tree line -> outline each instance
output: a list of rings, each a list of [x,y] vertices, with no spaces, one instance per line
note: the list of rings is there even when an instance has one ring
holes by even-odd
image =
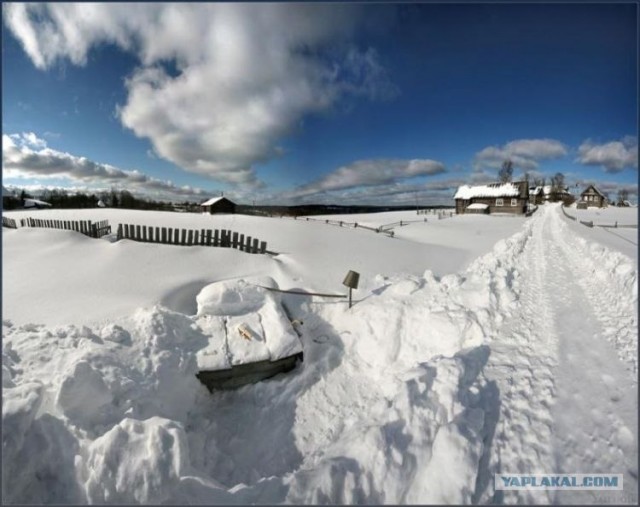
[[[107,207],[130,209],[172,211],[177,208],[186,211],[200,211],[199,203],[186,201],[178,203],[159,201],[137,197],[127,190],[116,190],[104,191],[90,194],[81,192],[68,192],[63,189],[45,189],[38,195],[37,199],[51,204],[52,208],[96,208],[100,201]],[[26,199],[35,199],[33,195],[25,189],[18,189],[14,196],[3,196],[3,208],[9,210],[23,207]]]

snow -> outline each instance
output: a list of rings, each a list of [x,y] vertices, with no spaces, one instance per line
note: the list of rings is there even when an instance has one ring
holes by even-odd
[[[26,228],[3,232],[3,501],[7,503],[341,504],[584,503],[637,503],[637,253],[632,257],[589,236],[596,231],[566,219],[557,205],[544,205],[531,217],[458,216],[396,226],[394,239],[369,231],[290,219],[138,212],[104,209],[75,211],[77,216],[101,220],[119,217],[133,223],[243,229],[272,242],[279,256],[253,255],[229,249],[168,246],[87,238],[74,232]],[[280,357],[301,346],[306,359],[293,372],[232,391],[210,393],[194,376],[206,360],[213,367],[228,367],[235,358]],[[624,473],[624,492],[494,492],[492,474],[497,473]],[[271,292],[260,287],[338,292],[345,273],[360,261],[361,283],[351,310],[343,300]],[[240,324],[250,331],[251,341],[239,336]],[[301,321],[297,338],[289,318]],[[398,215],[369,220],[396,222]],[[73,212],[47,210],[51,217]]]
[[[511,183],[505,183],[501,184],[485,185],[474,186],[464,185],[459,187],[453,199],[464,199],[466,200],[474,198],[491,197],[517,197],[521,194],[518,185]]]

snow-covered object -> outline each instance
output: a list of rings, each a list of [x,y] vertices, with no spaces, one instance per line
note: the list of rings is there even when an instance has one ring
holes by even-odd
[[[25,198],[27,199],[24,199],[23,207],[26,208],[34,208],[51,207],[51,204],[47,202],[36,199],[29,198]]]
[[[460,186],[455,194],[454,199],[466,199],[478,198],[509,197],[516,197],[520,195],[520,190],[517,184],[507,182],[509,183],[486,185],[472,186],[466,185]]]
[[[479,203],[473,203],[469,205],[468,205],[466,209],[469,210],[485,210],[489,207],[487,204]]]
[[[277,294],[262,287],[278,288],[276,282],[268,276],[248,280],[242,279],[217,282],[204,287],[196,297],[198,308],[198,322],[211,333],[208,345],[198,352],[198,365],[201,370],[227,369],[232,366],[267,360],[274,361],[302,352],[302,345],[285,314]]]
[[[106,207],[105,203],[101,200],[100,199],[97,203],[97,206],[100,208],[104,208]]]

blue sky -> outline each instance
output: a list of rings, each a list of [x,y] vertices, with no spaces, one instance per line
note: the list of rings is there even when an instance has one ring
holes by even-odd
[[[560,170],[574,190],[594,181],[613,198],[622,187],[637,195],[637,4],[290,4],[284,5],[192,4],[3,4],[3,182],[5,186],[56,187],[96,190],[117,187],[154,198],[197,201],[222,191],[242,202],[285,203],[449,204],[458,184],[492,181],[505,158],[514,160],[516,177],[528,170],[532,178],[548,178]]]

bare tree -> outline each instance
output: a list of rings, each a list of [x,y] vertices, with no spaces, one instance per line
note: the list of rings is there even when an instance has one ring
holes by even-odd
[[[623,188],[618,193],[618,205],[623,206],[625,201],[628,201],[629,195],[629,194],[628,190]]]
[[[501,183],[509,182],[512,180],[513,170],[513,163],[510,159],[506,159],[503,163],[501,168],[498,174]]]

